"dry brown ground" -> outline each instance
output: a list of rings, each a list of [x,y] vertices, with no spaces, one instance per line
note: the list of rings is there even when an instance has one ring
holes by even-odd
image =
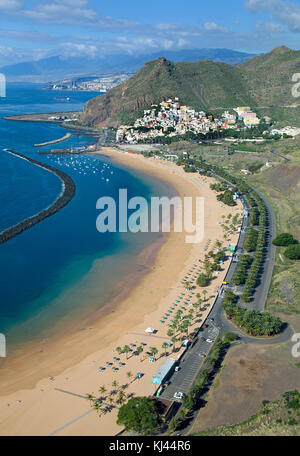
[[[280,394],[288,390],[299,389],[300,383],[300,368],[295,366],[300,360],[291,355],[292,342],[288,342],[278,345],[258,345],[254,344],[242,345],[231,348],[224,361],[222,370],[216,379],[207,397],[207,405],[200,410],[192,428],[191,434],[223,425],[228,425],[241,422],[257,412],[263,400],[275,401]],[[300,332],[300,316],[284,316],[285,320],[292,324],[295,332]]]

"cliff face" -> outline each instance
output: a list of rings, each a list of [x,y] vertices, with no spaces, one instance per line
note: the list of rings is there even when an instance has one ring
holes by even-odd
[[[87,125],[99,127],[110,126],[116,126],[131,121],[139,111],[162,100],[176,95],[176,91],[177,85],[172,76],[174,64],[163,58],[160,58],[153,61],[147,62],[142,69],[126,82],[103,95],[97,97],[89,101],[85,106],[81,119],[82,123]]]
[[[293,51],[284,47],[280,47],[267,54],[252,59],[247,62],[234,66],[222,63],[209,61],[173,63],[162,57],[148,62],[132,77],[124,83],[108,92],[89,101],[85,106],[81,119],[82,124],[95,127],[116,126],[130,124],[141,115],[143,110],[168,98],[178,97],[181,104],[186,104],[198,109],[212,110],[218,108],[228,108],[243,105],[258,106],[291,104],[298,100],[291,98],[291,78],[293,73],[300,72],[300,51]]]

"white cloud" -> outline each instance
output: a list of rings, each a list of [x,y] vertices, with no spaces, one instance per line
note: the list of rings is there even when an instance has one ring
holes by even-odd
[[[272,33],[283,33],[284,31],[284,27],[282,25],[275,23],[267,23],[265,26],[266,31]]]
[[[229,30],[225,27],[223,27],[218,25],[214,22],[207,22],[205,23],[204,24],[204,29],[208,31],[215,31],[226,32]]]
[[[3,56],[8,56],[12,54],[13,53],[13,49],[10,47],[4,46],[0,46],[0,54],[3,58]]]
[[[46,0],[44,2],[30,8],[25,8],[17,12],[17,15],[33,22],[44,24],[67,25],[94,26],[103,31],[111,31],[134,28],[141,26],[141,24],[133,21],[116,19],[108,16],[103,16],[88,6],[88,0]],[[12,0],[16,2],[20,0]]]
[[[22,11],[22,16],[35,21],[45,23],[68,24],[76,22],[81,23],[88,21],[94,22],[97,18],[97,13],[93,10],[87,7],[87,0],[74,0],[72,3],[71,0],[53,0],[53,1],[41,4],[31,9],[26,9]]]
[[[24,2],[21,0],[0,0],[0,10],[2,13],[5,12],[11,12],[19,10],[24,6]]]
[[[274,18],[283,24],[287,26],[290,31],[294,33],[300,33],[300,6],[291,1],[275,0],[245,0],[245,6],[249,11],[254,12],[262,11],[266,10],[269,11],[271,17]]]
[[[86,56],[90,58],[96,58],[99,52],[97,46],[80,43],[64,42],[66,43],[60,43],[63,48],[63,52],[65,56],[75,57],[80,56]]]

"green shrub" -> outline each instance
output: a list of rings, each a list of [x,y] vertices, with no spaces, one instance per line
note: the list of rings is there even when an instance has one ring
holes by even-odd
[[[207,276],[203,273],[202,273],[198,276],[197,281],[197,285],[201,287],[205,287],[207,284]]]
[[[294,260],[299,260],[300,258],[300,244],[292,244],[288,246],[285,251],[284,254],[287,258]]]
[[[287,233],[280,233],[272,242],[273,244],[277,246],[288,246],[292,244],[296,244],[297,242],[291,234]]]

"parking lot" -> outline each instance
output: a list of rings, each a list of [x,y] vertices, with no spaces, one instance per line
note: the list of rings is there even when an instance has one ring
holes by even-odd
[[[161,394],[162,398],[175,400],[174,395],[177,392],[188,394],[190,388],[198,372],[204,363],[207,355],[213,344],[206,341],[208,339],[215,341],[218,335],[218,331],[212,322],[208,320],[208,327],[199,332],[198,336],[198,340],[194,346],[187,351],[179,363],[180,369],[178,372],[174,372],[170,378],[170,383]],[[203,353],[204,357],[199,356]]]

